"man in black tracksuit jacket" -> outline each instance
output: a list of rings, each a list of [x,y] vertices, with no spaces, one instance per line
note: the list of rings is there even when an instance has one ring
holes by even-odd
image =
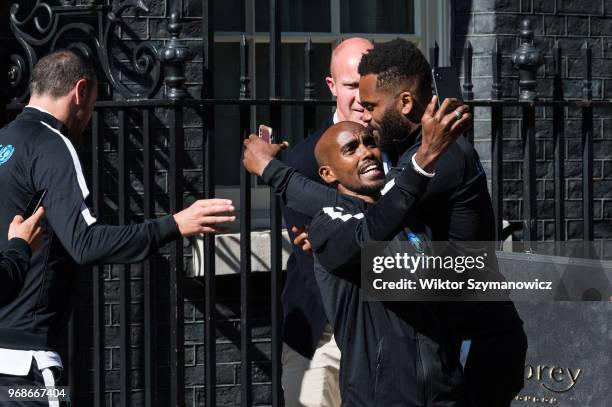
[[[346,122],[334,126],[323,137],[317,150],[322,176],[326,181],[336,183],[340,193],[336,202],[318,212],[311,225],[309,235],[315,260],[315,273],[328,316],[333,326],[342,354],[340,375],[343,404],[347,406],[397,406],[410,407],[433,406],[465,406],[458,354],[459,343],[451,335],[444,309],[434,302],[396,302],[364,301],[361,294],[361,252],[366,242],[379,241],[391,242],[383,254],[392,255],[403,251],[411,245],[399,246],[398,242],[406,242],[408,235],[423,242],[427,240],[428,229],[412,216],[415,205],[424,192],[431,179],[408,167],[397,175],[394,185],[379,199],[379,191],[385,182],[379,151],[371,133],[359,125]],[[379,188],[372,188],[373,179],[382,181]]]
[[[419,144],[424,123],[423,111],[432,98],[432,77],[431,68],[418,48],[408,41],[398,39],[377,45],[360,61],[360,97],[365,110],[363,119],[378,139],[380,147],[385,153],[389,169],[388,177],[392,178],[399,169],[408,167]],[[447,303],[454,333],[458,338],[471,342],[465,368],[470,404],[475,407],[507,407],[523,385],[524,367],[527,343],[521,320],[512,302],[461,302]],[[435,241],[494,242],[494,216],[484,170],[474,147],[460,137],[436,165],[436,175],[419,204],[415,216],[430,227]],[[504,366],[498,375],[490,374],[500,366]]]
[[[64,329],[72,308],[72,299],[76,293],[74,264],[111,263],[133,263],[141,261],[164,244],[184,236],[217,231],[216,222],[232,221],[235,217],[210,215],[232,211],[231,202],[224,200],[200,200],[181,212],[141,223],[122,226],[100,225],[88,206],[89,192],[78,156],[69,137],[80,136],[91,116],[97,95],[97,81],[93,67],[71,51],[59,50],[40,59],[32,74],[30,103],[15,120],[0,130],[0,183],[5,191],[0,196],[0,230],[6,230],[11,220],[10,215],[23,212],[30,198],[39,190],[48,189],[43,204],[46,211],[46,221],[43,225],[42,248],[34,254],[22,288],[15,293],[12,301],[0,307],[0,386],[42,385],[53,386],[57,376],[53,373],[63,367],[57,351],[59,333]],[[0,235],[0,247],[6,243],[6,238]]]

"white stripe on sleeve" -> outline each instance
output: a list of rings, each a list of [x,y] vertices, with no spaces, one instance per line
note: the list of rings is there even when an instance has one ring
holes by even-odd
[[[345,222],[351,219],[351,218],[360,219],[364,217],[364,213],[350,214],[342,214],[342,208],[337,208],[341,210],[339,211],[335,211],[336,208],[330,207],[326,207],[322,209],[324,210],[323,211],[334,220],[339,219]]]
[[[385,195],[395,184],[394,179],[390,180],[392,181],[387,182],[381,191],[381,195]]]
[[[71,156],[76,173],[79,186],[81,190],[83,195],[83,199],[86,199],[89,195],[89,191],[86,184],[82,169],[77,153],[69,139],[56,129],[44,122],[42,120],[41,123],[60,136],[64,142],[68,149]]]
[[[61,137],[69,152],[72,159],[78,182],[84,200],[89,196],[89,192],[78,156],[70,140],[59,131],[43,121],[39,122]],[[92,215],[84,201],[81,206],[80,211],[87,225],[89,226],[98,221]]]

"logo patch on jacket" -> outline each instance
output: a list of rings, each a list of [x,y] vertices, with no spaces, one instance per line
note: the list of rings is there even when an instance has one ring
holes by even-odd
[[[9,145],[4,146],[0,145],[0,165],[2,165],[8,161],[12,156],[15,150],[13,146],[9,144]]]
[[[411,232],[407,232],[407,238],[415,250],[419,253],[424,253],[424,249],[422,240],[415,234]]]

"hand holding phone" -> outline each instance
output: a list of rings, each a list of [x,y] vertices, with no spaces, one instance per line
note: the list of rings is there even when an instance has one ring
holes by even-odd
[[[36,192],[35,193],[30,200],[23,214],[23,219],[27,219],[35,213],[38,208],[42,205],[42,202],[47,193],[47,189],[43,189]]]
[[[22,239],[28,243],[34,252],[42,246],[42,240],[41,238],[43,229],[40,225],[40,223],[45,214],[44,207],[40,207],[27,219],[25,219],[19,215],[15,216],[9,227],[8,234],[8,241],[14,238],[18,238]]]

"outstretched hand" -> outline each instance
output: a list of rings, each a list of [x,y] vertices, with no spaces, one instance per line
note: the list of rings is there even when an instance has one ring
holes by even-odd
[[[235,221],[236,217],[230,214],[235,210],[231,200],[223,199],[206,199],[197,201],[187,208],[173,215],[175,221],[182,236],[186,237],[203,233],[222,233],[227,231],[227,228],[220,227],[218,224],[226,222],[231,222]]]
[[[438,110],[437,105],[437,96],[434,96],[427,107],[421,120],[422,134],[422,142],[416,154],[415,160],[420,167],[429,172],[432,172],[435,163],[440,157],[450,146],[462,132],[466,130],[472,117],[470,107],[453,98],[446,98]]]
[[[281,151],[287,148],[290,145],[286,142],[279,144],[271,144],[261,139],[256,134],[252,134],[243,142],[244,148],[244,152],[243,163],[247,171],[258,176],[262,175],[264,170],[269,163]]]

